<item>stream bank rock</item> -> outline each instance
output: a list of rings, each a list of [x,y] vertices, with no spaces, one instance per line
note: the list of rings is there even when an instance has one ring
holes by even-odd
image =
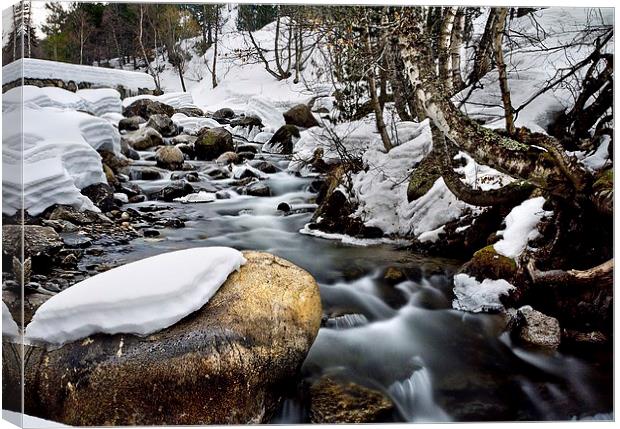
[[[311,404],[310,409],[310,416],[313,423],[333,424],[338,423],[376,423],[390,421],[394,408],[390,399],[380,391],[374,390],[349,381],[340,381],[324,375],[310,387]]]
[[[307,105],[303,104],[300,104],[293,107],[287,111],[283,114],[286,124],[295,125],[305,128],[310,128],[319,125],[316,119]]]
[[[265,253],[249,251],[244,253],[247,263],[230,276],[210,302],[201,309],[168,328],[144,338],[131,335],[96,335],[49,351],[36,347],[27,347],[32,354],[26,369],[25,409],[28,414],[75,426],[244,424],[267,422],[277,408],[282,389],[297,373],[318,332],[322,311],[317,283],[311,275],[284,259]],[[8,347],[3,347],[3,357],[8,364],[7,371],[17,364]],[[11,395],[10,389],[20,387],[9,383],[3,387],[3,394]]]
[[[158,114],[162,114],[170,117],[174,115],[175,111],[173,107],[155,100],[147,99],[139,99],[132,103],[123,110],[123,116],[128,117],[140,116],[147,121],[152,115]]]

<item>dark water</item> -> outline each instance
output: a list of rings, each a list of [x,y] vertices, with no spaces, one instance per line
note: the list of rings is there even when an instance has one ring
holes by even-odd
[[[164,252],[198,246],[228,246],[240,249],[264,250],[281,256],[308,270],[320,283],[324,314],[331,316],[320,332],[302,368],[302,379],[294,383],[273,423],[309,422],[307,401],[302,397],[300,385],[324,374],[333,374],[385,392],[396,404],[393,421],[536,420],[560,420],[588,417],[612,411],[612,352],[604,352],[586,359],[559,353],[545,354],[516,348],[502,331],[502,322],[499,316],[459,312],[451,309],[451,277],[461,262],[420,256],[393,244],[360,247],[300,234],[299,230],[310,220],[311,212],[285,216],[275,209],[281,201],[297,204],[309,203],[314,195],[308,190],[312,179],[295,177],[283,172],[270,175],[268,182],[274,196],[261,198],[241,196],[204,204],[148,202],[132,206],[159,205],[171,208],[164,212],[167,216],[185,218],[186,228],[161,230],[161,236],[155,239],[138,239],[128,245],[106,250],[104,259],[114,264],[125,263]],[[388,266],[399,267],[409,279],[394,286],[386,283],[382,275]],[[146,188],[162,187],[168,180],[152,182],[135,182]],[[287,163],[285,159],[270,157],[284,169]],[[210,182],[226,188],[228,180]],[[83,264],[91,264],[87,256]]]

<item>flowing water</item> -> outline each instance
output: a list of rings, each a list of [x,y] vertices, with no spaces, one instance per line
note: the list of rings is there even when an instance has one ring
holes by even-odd
[[[267,251],[287,259],[309,271],[320,284],[324,316],[324,324],[302,368],[301,379],[293,383],[272,423],[309,422],[309,406],[300,386],[324,374],[331,374],[384,392],[395,404],[393,421],[537,420],[558,420],[600,415],[612,411],[612,352],[603,352],[587,359],[558,353],[547,354],[519,349],[502,332],[502,322],[499,316],[483,314],[476,315],[452,310],[451,276],[462,262],[418,255],[392,244],[358,247],[298,233],[313,215],[310,211],[286,215],[276,209],[280,202],[306,205],[313,201],[312,178],[299,178],[282,171],[269,176],[267,183],[273,192],[271,197],[234,196],[230,199],[200,204],[163,203],[151,201],[130,206],[162,206],[166,216],[185,219],[186,228],[160,230],[161,236],[151,239],[140,239],[105,252],[96,262],[125,263],[164,252],[196,246],[224,246]],[[408,279],[394,286],[384,281],[383,272],[389,266],[400,268]],[[170,182],[166,180],[137,183],[151,190]],[[284,170],[288,162],[284,157],[264,156]],[[230,180],[210,181],[204,176],[201,185],[227,186]],[[87,256],[82,263],[86,266],[94,260]],[[207,163],[196,162],[199,168]]]

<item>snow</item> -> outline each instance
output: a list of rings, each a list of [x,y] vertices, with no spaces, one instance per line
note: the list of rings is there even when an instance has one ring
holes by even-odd
[[[454,292],[456,297],[453,301],[453,308],[464,311],[475,312],[500,311],[504,308],[500,300],[500,296],[509,294],[507,293],[516,288],[504,279],[495,280],[485,279],[481,282],[463,272],[454,276]]]
[[[200,191],[197,193],[193,193],[179,198],[175,198],[174,201],[185,203],[201,203],[212,202],[216,200],[216,194],[214,193],[204,191]]]
[[[125,98],[123,101],[123,108],[130,105],[134,102],[141,99],[147,99],[160,102],[168,105],[176,109],[183,108],[192,108],[197,107],[194,102],[191,94],[186,92],[170,92],[157,96],[145,94]]]
[[[609,158],[609,154],[608,150],[611,140],[610,136],[606,135],[602,137],[602,140],[597,148],[593,153],[589,155],[584,157],[581,161],[584,166],[591,172],[596,172],[610,165],[611,163]]]
[[[13,318],[6,304],[2,300],[2,336],[15,337],[19,336],[19,328],[17,324]]]
[[[510,20],[507,33],[515,45],[505,50],[505,59],[508,66],[508,81],[513,107],[518,108],[545,86],[546,82],[557,76],[564,69],[564,75],[570,67],[588,56],[597,36],[593,31],[586,39],[580,40],[585,23],[593,27],[601,23],[614,24],[613,8],[596,9],[580,8],[569,8],[555,7],[538,10],[533,14],[538,25],[534,24],[533,17],[527,16]],[[586,66],[571,79],[538,97],[530,104],[521,110],[515,118],[516,127],[524,126],[535,132],[545,132],[557,113],[563,111],[573,103],[575,95],[571,86],[578,79],[582,79]],[[497,72],[496,68],[482,78],[478,89],[474,90],[462,109],[473,118],[484,120],[488,128],[505,128],[505,123]],[[474,38],[479,37],[484,29],[484,22],[486,13],[480,19]],[[465,98],[471,88],[467,88],[453,98],[457,103]],[[613,50],[613,39],[606,49]],[[475,38],[471,46],[477,46]],[[564,45],[571,45],[565,48],[556,48]]]
[[[38,308],[24,334],[28,340],[60,345],[87,337],[96,333],[149,335],[172,325],[205,305],[233,271],[238,270],[245,262],[243,255],[235,249],[223,247],[202,247],[166,253],[144,259],[121,266],[82,281],[52,297]]]
[[[195,133],[203,128],[215,128],[223,126],[215,120],[211,118],[199,117],[189,117],[184,114],[180,113],[175,113],[171,118],[178,126],[182,126],[185,133]]]
[[[537,197],[525,201],[519,205],[513,208],[506,218],[506,229],[497,233],[503,238],[494,244],[494,248],[499,254],[516,260],[523,252],[526,248],[529,241],[535,239],[540,235],[536,227],[543,217],[550,216],[552,212],[543,210],[543,206],[545,202],[544,197]]]
[[[384,244],[407,245],[408,243],[403,240],[396,240],[388,238],[378,238],[374,239],[366,238],[359,238],[344,234],[334,233],[329,233],[315,229],[310,229],[308,223],[303,228],[299,230],[299,233],[324,239],[340,241],[344,244],[359,246],[364,246],[362,247]]]
[[[5,84],[26,78],[47,80],[48,79],[59,79],[67,82],[72,81],[79,85],[81,83],[89,83],[96,86],[112,88],[122,86],[136,93],[141,89],[152,90],[156,89],[155,83],[152,77],[145,73],[73,64],[30,58],[25,58],[3,66],[2,71],[2,83]]]
[[[106,149],[120,154],[120,136],[115,128],[106,120],[84,113],[51,108],[34,108],[30,105],[23,108],[23,112],[16,110],[5,112],[4,120],[8,123],[19,123],[23,116],[23,135],[19,129],[9,129],[5,134],[3,142],[3,199],[3,212],[10,215],[20,208],[23,190],[24,207],[32,215],[37,215],[53,204],[66,204],[81,210],[99,211],[90,200],[78,191],[94,183],[106,183],[100,156],[95,149]],[[23,160],[23,180],[21,169]]]
[[[72,92],[61,88],[53,87],[47,87],[41,88],[30,85],[24,85],[26,86],[13,88],[5,93],[3,97],[3,110],[11,110],[15,108],[20,108],[22,104],[40,107],[52,107],[65,110],[81,110],[99,116],[111,113],[121,113],[121,101],[119,92],[111,88],[89,89],[78,90],[77,92]]]

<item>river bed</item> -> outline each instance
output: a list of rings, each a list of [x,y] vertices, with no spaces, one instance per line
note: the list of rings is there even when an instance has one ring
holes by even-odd
[[[164,252],[199,246],[228,246],[243,250],[262,250],[285,258],[310,272],[320,285],[324,316],[324,324],[302,368],[300,380],[293,380],[273,423],[301,423],[310,421],[308,401],[301,388],[324,374],[334,375],[383,392],[395,403],[392,421],[562,420],[600,415],[612,411],[612,353],[604,350],[586,359],[560,353],[548,354],[519,349],[502,330],[504,325],[499,315],[465,313],[451,309],[452,277],[463,261],[452,260],[418,255],[396,243],[357,246],[307,235],[298,232],[310,221],[315,194],[312,185],[314,178],[297,177],[285,172],[288,161],[285,157],[264,154],[265,158],[282,169],[265,180],[272,193],[270,197],[237,196],[208,203],[190,204],[149,201],[123,207],[161,206],[166,216],[185,220],[185,228],[161,228],[159,237],[135,239],[128,244],[108,249],[100,256],[84,256],[81,266],[97,263],[122,264]],[[398,268],[407,278],[394,285],[383,276],[388,267]],[[306,209],[302,213],[286,214],[276,208],[283,201]],[[201,175],[201,185],[228,188],[229,179],[215,181]],[[170,183],[170,178],[157,181],[136,181],[142,188],[151,189]],[[213,163],[192,162],[199,170]],[[155,163],[140,161],[147,166]]]

